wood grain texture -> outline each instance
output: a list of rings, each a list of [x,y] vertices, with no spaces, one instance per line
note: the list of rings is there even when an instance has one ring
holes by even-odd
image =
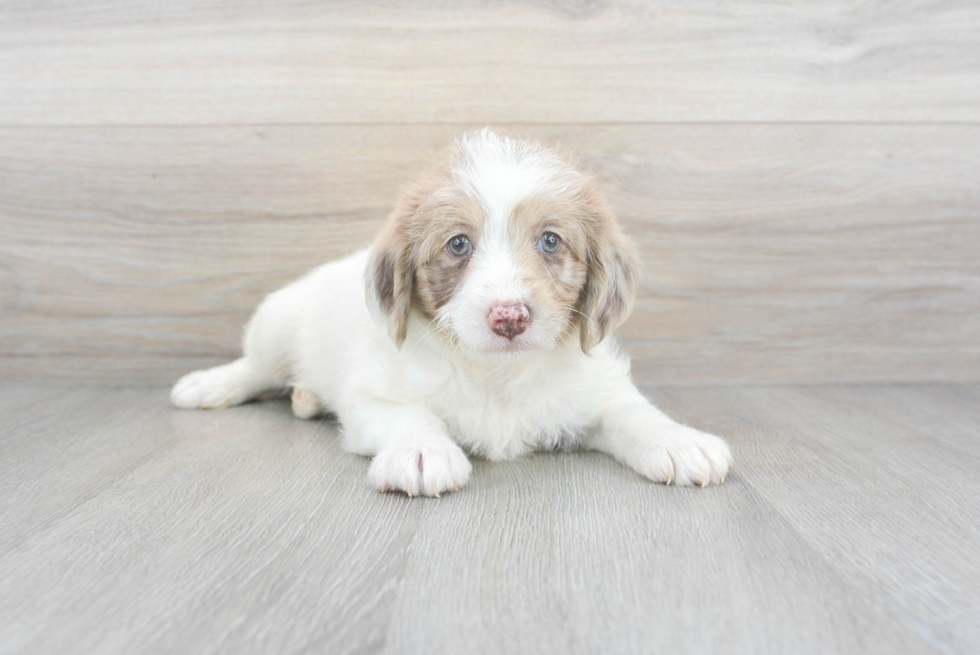
[[[298,653],[533,652],[542,653],[723,652],[740,653],[972,653],[980,623],[980,586],[976,422],[979,387],[648,388],[664,408],[693,425],[725,434],[734,446],[738,464],[725,486],[703,490],[655,486],[598,453],[548,453],[500,464],[476,461],[470,485],[437,501],[376,494],[363,480],[367,460],[341,452],[335,423],[294,420],[284,400],[253,404],[221,412],[183,412],[166,407],[166,390],[52,387],[0,382],[0,396],[23,400],[0,408],[0,497],[6,501],[0,532],[0,653]],[[945,416],[948,436],[934,434],[935,416]]]
[[[956,387],[899,391],[859,387],[820,387],[803,390],[791,388],[730,389],[653,392],[653,396],[666,411],[705,430],[732,435],[740,473],[745,474],[754,490],[853,585],[858,595],[881,598],[883,607],[937,650],[969,653],[980,640],[980,502],[974,491],[980,458],[977,440],[976,411],[951,411],[947,403],[935,401],[956,393]],[[937,430],[937,412],[945,416],[943,430]]]
[[[393,652],[455,652],[461,636],[440,626],[465,626],[471,652],[606,653],[695,653],[918,652],[923,643],[903,626],[888,623],[877,600],[855,595],[848,580],[815,554],[784,519],[759,500],[751,486],[741,480],[712,494],[673,494],[670,487],[654,486],[599,454],[543,455],[525,461],[489,465],[479,481],[492,495],[471,493],[461,497],[461,515],[482,518],[457,527],[435,506],[423,516],[403,585],[413,591],[398,599],[389,633]],[[471,593],[460,594],[460,573]]]
[[[512,129],[578,151],[603,180],[611,201],[644,257],[646,272],[637,309],[620,334],[636,358],[639,379],[661,383],[873,381],[976,381],[980,375],[980,190],[980,126],[703,125],[631,126],[529,126]],[[464,126],[281,126],[277,127],[87,128],[6,128],[0,136],[0,376],[159,382],[236,355],[241,327],[262,296],[319,264],[369,243],[404,183],[421,170]]]
[[[979,121],[980,113],[980,9],[972,0],[891,2],[877,0],[780,3],[765,1],[706,0],[674,2],[542,0],[530,2],[275,2],[80,0],[55,3],[5,2],[0,9],[0,125],[444,122],[857,121]]]

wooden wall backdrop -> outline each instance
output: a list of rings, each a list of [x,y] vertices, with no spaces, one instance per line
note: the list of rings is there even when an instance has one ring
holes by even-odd
[[[235,356],[242,324],[260,297],[311,267],[370,241],[402,185],[463,130],[488,124],[576,149],[604,180],[610,199],[645,256],[646,274],[636,314],[620,333],[636,357],[639,377],[657,383],[980,381],[980,6],[972,0],[935,2],[706,0],[683,2],[378,2],[63,0],[52,3],[0,1],[0,375],[158,384],[185,371]]]

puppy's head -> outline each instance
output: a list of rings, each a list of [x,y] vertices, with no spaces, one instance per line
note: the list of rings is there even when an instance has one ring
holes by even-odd
[[[534,143],[509,139],[485,130],[465,135],[452,147],[448,159],[402,196],[386,227],[373,247],[367,274],[368,295],[398,346],[404,342],[413,312],[435,323],[436,331],[447,336],[472,356],[516,354],[548,350],[577,333],[582,350],[587,352],[628,316],[634,300],[638,274],[635,256],[592,178],[567,159]]]

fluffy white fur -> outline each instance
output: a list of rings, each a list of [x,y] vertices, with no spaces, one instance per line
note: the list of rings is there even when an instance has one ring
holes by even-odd
[[[466,484],[472,468],[464,451],[493,460],[516,457],[531,450],[578,446],[604,451],[651,480],[682,485],[704,485],[723,482],[731,464],[731,451],[719,438],[676,423],[646,400],[630,380],[629,362],[609,336],[584,353],[577,338],[568,338],[570,316],[533,300],[528,275],[513,244],[512,214],[519,202],[533,195],[573,193],[584,178],[561,158],[542,148],[485,131],[465,136],[457,145],[448,165],[454,190],[476,201],[484,217],[470,266],[451,299],[432,316],[412,309],[401,347],[390,337],[389,320],[370,284],[373,252],[368,249],[320,267],[265,299],[246,330],[243,358],[229,364],[185,375],[172,389],[172,402],[180,408],[223,408],[242,403],[269,389],[292,387],[295,415],[305,419],[327,410],[339,415],[347,450],[373,458],[367,475],[376,489],[434,496]],[[486,316],[492,303],[511,299],[527,302],[534,318],[524,333],[511,341],[490,331]]]

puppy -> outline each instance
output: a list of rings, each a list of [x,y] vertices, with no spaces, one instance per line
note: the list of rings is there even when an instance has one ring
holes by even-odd
[[[639,277],[636,257],[591,177],[570,160],[537,144],[482,131],[466,134],[454,144],[444,162],[404,194],[373,247],[325,265],[271,295],[258,307],[245,332],[243,357],[231,363],[186,375],[172,388],[171,401],[179,408],[224,408],[242,403],[268,390],[292,388],[292,411],[302,419],[333,411],[341,421],[346,449],[373,458],[367,475],[376,489],[437,497],[466,483],[472,468],[464,451],[493,460],[512,458],[532,450],[583,447],[605,452],[649,479],[668,484],[704,486],[724,481],[733,459],[722,439],[677,423],[653,406],[631,382],[629,362],[610,334],[630,313]]]

